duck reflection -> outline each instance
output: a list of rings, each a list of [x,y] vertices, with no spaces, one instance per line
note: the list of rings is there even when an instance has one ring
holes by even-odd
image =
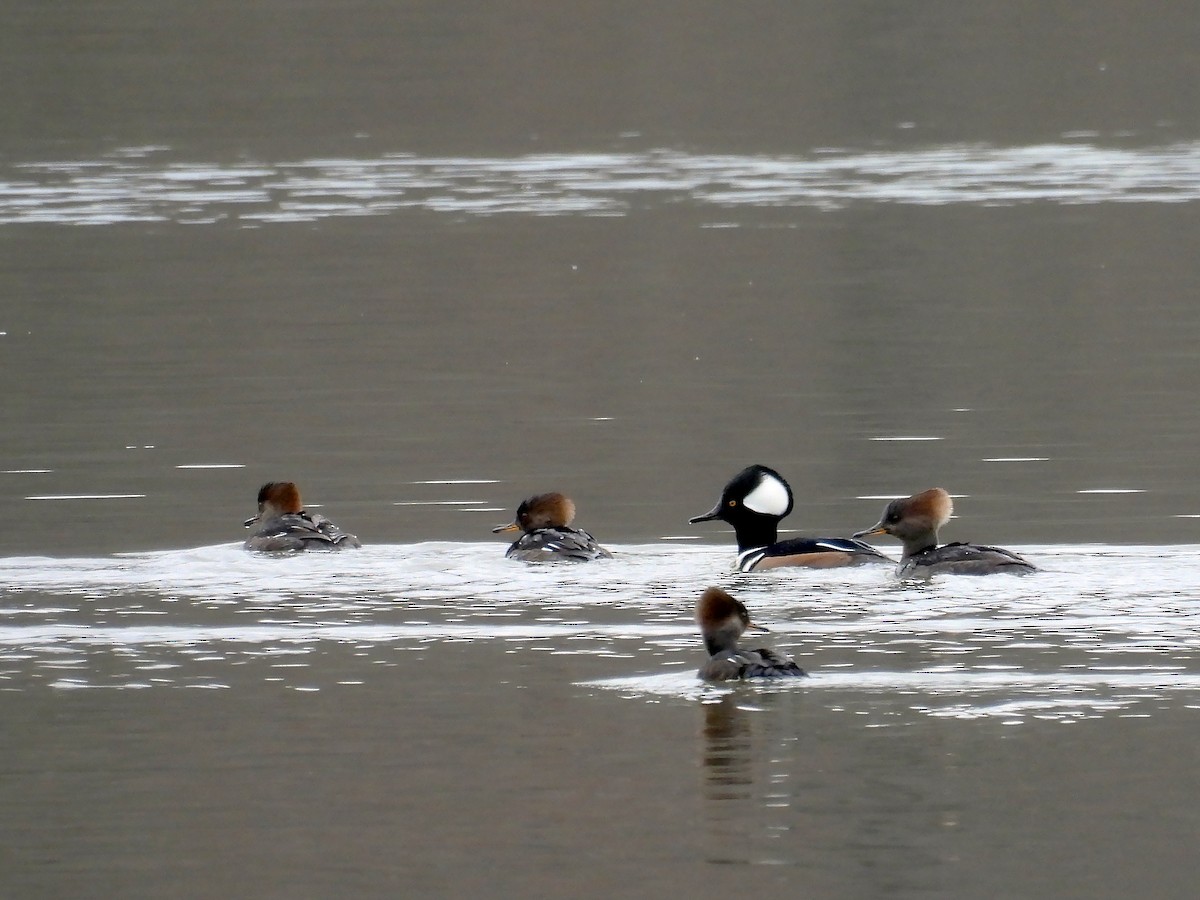
[[[738,707],[737,702],[732,695],[725,695],[718,701],[703,704],[704,716],[703,734],[704,738],[703,762],[709,800],[724,800],[749,797],[748,787],[753,781],[749,759],[751,731],[746,712]]]
[[[833,893],[816,888],[809,896],[924,896],[947,862],[962,853],[959,823],[964,818],[959,790],[971,791],[983,773],[975,768],[965,775],[957,770],[955,747],[936,728],[922,732],[837,725],[822,733],[831,723],[803,691],[767,691],[741,686],[732,690],[704,695],[697,732],[703,781],[699,789],[704,828],[702,853],[711,865],[801,867],[812,883],[838,887]]]
[[[763,707],[772,705],[775,699],[768,694],[756,695],[752,700],[733,691],[702,705],[703,715],[701,760],[703,765],[705,818],[707,826],[707,861],[718,864],[784,864],[794,860],[781,858],[786,849],[778,839],[790,830],[784,817],[792,802],[787,782],[791,759],[780,751],[782,745],[772,737],[781,709],[762,716]]]

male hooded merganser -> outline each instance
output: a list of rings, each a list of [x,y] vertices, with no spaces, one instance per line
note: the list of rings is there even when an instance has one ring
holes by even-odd
[[[575,515],[575,503],[561,493],[554,492],[532,496],[523,501],[518,508],[513,523],[492,528],[493,533],[524,531],[523,535],[508,548],[506,557],[531,562],[563,560],[586,561],[612,557],[611,553],[599,545],[589,532],[570,527]]]
[[[245,528],[259,523],[259,529],[244,542],[245,549],[256,551],[334,550],[361,547],[358,537],[344,531],[323,516],[307,512],[303,508],[299,491],[294,482],[268,482],[262,486],[258,494],[258,513],[244,522]]]
[[[744,605],[719,587],[708,587],[697,602],[696,617],[710,658],[697,673],[702,680],[723,681],[757,677],[794,677],[806,674],[795,662],[769,648],[740,649],[737,641],[746,629],[768,630],[752,623]]]
[[[726,485],[716,506],[707,513],[688,519],[693,524],[719,518],[734,527],[738,545],[737,569],[742,572],[786,566],[827,568],[874,563],[894,563],[869,544],[847,538],[796,538],[778,542],[778,523],[793,509],[793,496],[788,483],[774,470],[762,465],[751,465],[739,473]]]
[[[871,528],[855,534],[855,538],[886,534],[896,537],[903,542],[902,558],[897,573],[900,577],[926,577],[938,573],[982,575],[996,573],[1024,574],[1036,571],[1035,567],[1016,554],[1000,548],[962,543],[952,543],[938,547],[938,530],[950,520],[953,508],[951,497],[942,488],[932,488],[919,494],[891,501],[887,506],[879,522]]]

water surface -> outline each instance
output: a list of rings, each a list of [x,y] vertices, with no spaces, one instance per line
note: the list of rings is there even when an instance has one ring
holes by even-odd
[[[867,153],[817,147],[809,157],[701,155],[661,149],[646,153],[539,154],[505,158],[426,158],[396,153],[377,159],[324,159],[228,165],[175,161],[170,147],[119,148],[101,160],[30,162],[16,164],[7,182],[0,182],[0,224],[42,223],[100,225],[127,222],[173,222],[203,226],[226,220],[243,225],[312,222],[331,217],[384,215],[419,209],[454,215],[625,215],[640,207],[684,202],[734,213],[741,207],[814,207],[833,211],[857,203],[1008,205],[1039,202],[1060,204],[1131,203],[1181,203],[1196,199],[1200,190],[1200,147],[1194,144],[1123,148],[1091,146],[1077,133],[1074,142],[1023,147],[951,146]],[[708,227],[738,227],[738,218]]]
[[[829,897],[1192,897],[1196,881],[1197,549],[1200,545],[1197,266],[1200,131],[1196,16],[1184,6],[1132,17],[1126,4],[884,2],[604,3],[210,4],[16,0],[0,34],[0,502],[8,525],[0,558],[1,894],[21,897],[658,896],[764,893]],[[874,523],[886,499],[941,484],[957,501],[943,538],[1016,546],[1043,567],[1037,576],[898,585],[882,570],[732,575],[732,535],[718,526],[687,526],[733,473],[754,461],[779,469],[797,491],[786,531],[844,535]],[[730,587],[813,674],[800,685],[704,687],[690,605],[709,582]],[[619,553],[612,562],[567,570],[510,564],[489,532],[529,493],[559,489],[576,499],[582,524]],[[281,478],[367,544],[360,554],[279,559],[250,558],[238,547],[259,484]]]
[[[886,568],[732,576],[730,549],[618,545],[616,559],[586,566],[528,566],[503,559],[500,544],[431,543],[279,558],[248,555],[236,545],[92,558],[11,557],[2,561],[4,622],[0,625],[0,702],[6,711],[7,806],[16,820],[38,822],[8,842],[15,887],[36,891],[49,864],[65,889],[203,896],[236,885],[243,891],[321,890],[410,886],[451,893],[479,884],[504,894],[566,890],[583,877],[610,891],[644,868],[661,888],[786,884],[797,877],[840,890],[946,895],[998,878],[1023,894],[1062,886],[1061,877],[1010,859],[1011,822],[1048,860],[1096,830],[1094,807],[1128,803],[1126,779],[1104,780],[1096,766],[1125,765],[1156,806],[1156,818],[1122,818],[1103,831],[1105,840],[1154,845],[1153,857],[1123,859],[1133,874],[1155,859],[1190,860],[1191,834],[1170,824],[1190,815],[1187,793],[1150,777],[1147,759],[1186,784],[1193,776],[1189,752],[1166,759],[1145,744],[1165,728],[1192,729],[1200,704],[1194,583],[1197,549],[1143,550],[1095,545],[1020,547],[1043,570],[1030,577],[947,577],[922,585],[898,584]],[[705,686],[694,677],[703,653],[691,616],[698,584],[728,585],[771,629],[770,642],[801,659],[812,677],[783,684]],[[1054,771],[1054,816],[1023,799],[1037,773]],[[1130,735],[1139,755],[1118,761],[1100,735]],[[155,865],[144,872],[124,846],[130,839],[153,848]],[[72,834],[70,861],[50,862],[63,833]],[[312,864],[336,854],[355,870]],[[48,782],[46,746],[58,746]]]

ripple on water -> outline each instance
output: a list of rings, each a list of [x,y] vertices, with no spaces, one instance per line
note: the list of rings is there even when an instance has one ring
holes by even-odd
[[[1200,703],[1200,608],[1195,593],[1200,555],[1194,547],[1022,547],[1043,569],[1030,577],[940,578],[926,584],[899,583],[884,568],[732,574],[730,547],[668,544],[617,547],[617,559],[584,566],[527,566],[503,558],[503,544],[428,543],[370,547],[351,553],[269,557],[247,554],[234,544],[178,551],[67,559],[31,557],[0,560],[0,690],[191,687],[234,690],[248,678],[298,690],[351,689],[441,645],[493,646],[578,660],[580,688],[647,700],[705,701],[733,692],[801,692],[812,701],[864,715],[865,724],[898,724],[924,716],[1018,722],[1044,718],[1067,722],[1106,714],[1139,715],[1158,702]],[[693,675],[703,654],[692,618],[694,598],[707,583],[720,583],[736,593],[771,630],[770,642],[799,658],[813,676],[803,681],[729,687],[703,685]]]
[[[253,225],[310,222],[333,217],[389,215],[412,209],[463,215],[625,215],[635,208],[684,200],[727,212],[742,207],[810,207],[829,209],[865,203],[936,205],[1092,204],[1117,202],[1172,203],[1200,200],[1200,142],[1116,149],[1081,143],[1062,143],[1020,147],[957,145],[885,152],[821,151],[808,156],[708,155],[665,150],[608,154],[545,154],[492,158],[428,158],[398,153],[370,159],[318,159],[276,163],[257,162],[228,165],[172,160],[169,148],[116,152],[95,161],[18,163],[0,180],[0,224],[37,223],[104,225],[122,222],[172,221],[196,226],[230,222]]]

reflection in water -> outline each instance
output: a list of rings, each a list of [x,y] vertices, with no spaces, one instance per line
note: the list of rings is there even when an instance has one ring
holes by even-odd
[[[763,712],[762,704],[753,708],[736,690],[717,699],[701,702],[700,707],[704,714],[702,759],[705,788],[705,814],[708,844],[706,858],[710,863],[732,864],[779,863],[784,849],[777,845],[765,847],[764,842],[778,839],[787,828],[771,811],[789,806],[786,767],[776,767],[781,749],[769,736],[778,726],[778,718],[770,715],[752,717],[754,711]],[[769,694],[757,699],[760,704],[769,703]]]
[[[862,742],[853,748],[836,739],[830,743],[812,731],[818,720],[803,702],[808,692],[747,690],[745,686],[702,702],[706,862],[719,865],[798,867],[812,874],[852,879],[864,886],[866,896],[882,896],[900,886],[915,890],[924,887],[944,851],[936,847],[960,815],[940,790],[945,753],[935,740],[931,745],[908,734],[901,740],[877,739],[887,731],[867,731]]]
[[[687,201],[714,208],[765,207],[810,207],[836,209],[860,203],[1012,205],[1037,201],[1060,204],[1125,203],[1176,203],[1200,199],[1200,143],[1120,149],[1066,143],[1010,148],[973,145],[868,153],[829,149],[808,156],[702,155],[665,150],[642,153],[532,155],[506,158],[424,158],[400,153],[373,159],[319,159],[280,163],[224,165],[166,160],[168,148],[129,148],[97,160],[21,163],[0,174],[0,223],[108,224],[137,221],[170,221],[190,224],[304,222],[340,217],[385,215],[412,209],[464,215],[624,215],[638,206]]]
[[[749,795],[745,788],[752,783],[746,751],[750,733],[749,725],[733,694],[725,694],[715,701],[705,701],[701,705],[704,715],[704,749],[703,760],[707,784],[714,789],[708,795],[713,800],[740,799]]]

